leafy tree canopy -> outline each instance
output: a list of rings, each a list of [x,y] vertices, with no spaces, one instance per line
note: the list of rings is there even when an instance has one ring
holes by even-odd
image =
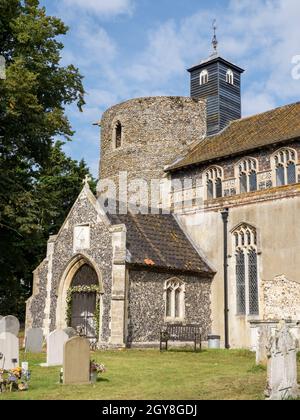
[[[68,29],[60,19],[46,15],[45,9],[39,6],[39,0],[0,0],[0,55],[4,56],[6,61],[6,80],[0,80],[0,280],[0,314],[15,314],[24,318],[24,303],[30,292],[32,276],[32,271],[44,255],[48,236],[57,232],[82,187],[82,180],[89,171],[84,161],[78,162],[66,156],[62,149],[62,143],[52,140],[58,137],[70,141],[74,133],[65,112],[65,107],[76,102],[80,112],[84,104],[83,77],[73,65],[65,67],[60,64],[62,48],[61,36],[67,33]]]

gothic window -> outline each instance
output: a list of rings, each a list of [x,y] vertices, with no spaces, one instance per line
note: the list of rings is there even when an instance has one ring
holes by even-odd
[[[207,70],[203,70],[200,74],[200,85],[204,85],[208,83],[209,79],[209,75]]]
[[[114,144],[116,149],[120,148],[122,145],[123,133],[123,129],[122,125],[120,121],[119,121],[115,124],[114,133]]]
[[[207,199],[212,199],[219,198],[223,196],[223,189],[222,185],[223,175],[222,169],[218,167],[212,167],[207,170],[205,175],[206,177],[207,195]]]
[[[258,269],[257,246],[257,239],[256,230],[249,225],[243,224],[233,233],[233,238],[235,250],[235,262],[236,284],[236,295],[237,315],[251,315],[249,316],[259,315],[259,304],[258,281]]]
[[[229,68],[226,74],[226,82],[232,85],[234,85],[234,74],[232,70],[230,69]]]
[[[257,190],[257,162],[255,159],[251,158],[247,158],[240,162],[238,166],[238,170],[240,185],[240,193],[252,192]]]
[[[275,168],[276,178],[276,185],[280,186],[297,183],[296,170],[296,152],[292,149],[286,149],[282,149],[277,152],[273,157],[273,167]]]
[[[184,284],[178,279],[172,279],[167,281],[165,286],[166,306],[166,318],[170,320],[183,320],[185,315],[184,303],[185,295],[184,297],[185,291]]]

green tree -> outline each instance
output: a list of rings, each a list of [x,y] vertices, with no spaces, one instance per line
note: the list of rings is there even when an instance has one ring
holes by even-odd
[[[80,71],[73,66],[63,67],[60,62],[63,45],[58,39],[61,35],[66,35],[68,29],[60,19],[46,15],[45,9],[40,7],[38,0],[0,0],[0,55],[4,56],[6,61],[6,80],[0,80],[0,313],[11,313],[21,316],[24,312],[24,302],[30,292],[31,272],[36,266],[44,251],[48,233],[55,233],[81,188],[82,178],[89,172],[84,162],[78,163],[65,156],[61,149],[62,143],[53,144],[53,139],[59,136],[69,141],[74,134],[65,113],[66,106],[76,102],[80,111],[84,103],[84,91]]]

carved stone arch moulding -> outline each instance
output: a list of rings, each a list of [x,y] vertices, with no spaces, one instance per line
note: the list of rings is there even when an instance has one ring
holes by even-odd
[[[74,277],[78,271],[83,265],[87,264],[91,266],[95,271],[97,275],[99,284],[99,293],[104,295],[104,290],[101,271],[94,260],[89,256],[83,253],[79,253],[70,260],[65,269],[56,290],[57,299],[56,320],[57,328],[66,328],[66,319],[67,303],[68,291],[72,284]]]

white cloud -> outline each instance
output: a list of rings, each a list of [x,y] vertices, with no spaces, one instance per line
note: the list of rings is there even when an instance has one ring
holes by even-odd
[[[100,118],[102,112],[111,105],[133,97],[188,92],[188,76],[185,72],[186,68],[207,57],[211,51],[211,21],[216,17],[218,21],[219,48],[221,55],[246,69],[243,79],[243,115],[249,115],[267,110],[282,104],[298,100],[300,93],[300,81],[292,78],[292,57],[300,54],[300,27],[299,23],[300,9],[300,0],[231,0],[226,7],[202,10],[186,18],[168,20],[149,29],[146,45],[140,50],[130,54],[130,61],[112,37],[91,14],[80,13],[79,9],[101,16],[109,16],[130,12],[133,2],[128,0],[63,0],[63,4],[70,3],[73,7],[70,25],[72,44],[64,54],[64,60],[76,64],[86,76],[85,85],[87,91],[85,112],[79,116],[71,115],[81,126],[90,124]],[[91,130],[88,134],[79,128],[76,138],[84,136],[91,146],[98,141],[97,133]]]
[[[63,1],[67,7],[76,7],[88,12],[94,13],[100,16],[104,16],[104,17],[123,14],[128,14],[132,13],[134,5],[132,0],[63,0]]]
[[[186,66],[194,64],[210,54],[211,23],[214,17],[218,17],[218,26],[219,50],[221,55],[246,69],[246,73],[243,77],[247,87],[243,96],[243,108],[246,115],[267,110],[276,105],[293,101],[300,95],[300,80],[292,79],[292,57],[300,53],[300,27],[299,23],[300,9],[300,0],[235,0],[231,0],[226,10],[221,9],[202,11],[180,21],[167,21],[149,33],[148,45],[143,52],[137,55],[133,65],[127,70],[127,76],[134,75],[132,82],[141,85],[147,83],[152,90],[161,88],[163,84],[183,73]]]

